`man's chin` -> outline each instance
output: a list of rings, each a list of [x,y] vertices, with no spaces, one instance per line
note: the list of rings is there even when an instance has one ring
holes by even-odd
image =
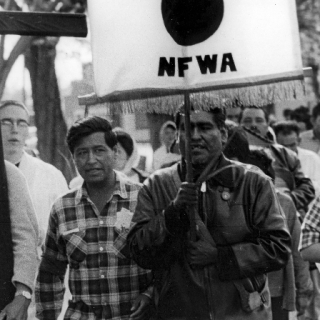
[[[86,182],[90,184],[99,184],[103,183],[105,179],[101,178],[103,177],[95,176],[97,177],[91,176],[86,176],[85,179]]]
[[[192,157],[191,161],[192,163],[192,165],[197,166],[201,166],[205,165],[210,161],[205,157]]]

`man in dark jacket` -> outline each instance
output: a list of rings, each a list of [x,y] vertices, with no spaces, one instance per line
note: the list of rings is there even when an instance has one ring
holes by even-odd
[[[308,206],[315,197],[315,191],[311,180],[305,176],[302,170],[300,161],[297,155],[292,151],[274,142],[269,144],[269,147],[264,149],[273,160],[273,165],[276,177],[275,180],[275,187],[287,194],[291,197],[302,219],[308,210]],[[240,116],[240,124],[244,127],[248,128],[265,138],[270,138],[268,130],[268,117],[262,108],[254,107],[244,108]],[[254,148],[256,146],[250,146],[250,148]]]
[[[157,171],[148,178],[139,193],[137,206],[133,219],[133,226],[128,238],[132,256],[139,265],[153,270],[155,288],[154,299],[157,319],[205,320],[214,319],[224,320],[231,319],[271,319],[270,297],[266,273],[284,267],[290,254],[290,237],[271,180],[255,168],[226,159],[222,153],[223,146],[227,140],[227,132],[225,126],[225,116],[221,109],[215,108],[209,112],[199,111],[191,113],[191,155],[195,181],[191,183],[185,182],[185,130],[182,113],[178,117],[177,126],[179,130],[180,148],[183,161],[170,167]],[[197,237],[196,241],[190,241],[190,211],[195,208]]]

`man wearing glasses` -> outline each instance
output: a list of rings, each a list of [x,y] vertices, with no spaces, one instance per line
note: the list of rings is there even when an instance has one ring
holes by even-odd
[[[29,120],[29,113],[24,104],[13,100],[7,100],[0,103],[0,117],[3,147],[5,159],[14,164],[20,169],[26,178],[38,220],[40,229],[40,244],[44,243],[44,237],[46,233],[49,214],[50,214],[51,206],[58,196],[64,193],[68,190],[67,184],[65,179],[61,172],[53,166],[37,158],[33,157],[26,153],[24,149],[26,140],[28,138]]]

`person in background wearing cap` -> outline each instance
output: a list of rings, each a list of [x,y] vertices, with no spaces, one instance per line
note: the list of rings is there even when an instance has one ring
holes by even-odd
[[[313,185],[315,189],[316,197],[320,195],[320,157],[314,152],[310,150],[304,149],[299,147],[300,139],[300,129],[298,125],[295,121],[280,121],[274,124],[274,129],[278,143],[291,150],[297,154],[301,164],[303,173],[312,180]]]
[[[251,130],[251,131],[264,139],[269,139],[270,143],[265,147],[261,147],[273,160],[272,164],[275,172],[275,187],[289,195],[292,199],[298,211],[302,218],[304,217],[308,209],[308,206],[315,197],[315,190],[310,178],[306,177],[302,170],[300,161],[297,155],[292,151],[274,142],[268,134],[268,120],[267,113],[261,108],[260,108],[254,106],[243,108],[240,117],[240,125]],[[250,145],[251,150],[252,149],[257,147],[253,145]]]
[[[214,319],[223,320],[246,319],[254,320],[271,319],[270,297],[266,273],[283,268],[290,257],[291,238],[271,181],[262,173],[243,164],[235,163],[225,158],[222,151],[227,139],[227,131],[225,125],[225,115],[222,109],[216,107],[209,111],[191,111],[191,159],[194,175],[194,182],[186,182],[185,137],[184,114],[180,111],[177,116],[177,125],[179,137],[179,144],[182,158],[180,162],[170,167],[156,171],[147,178],[139,193],[137,206],[132,220],[133,225],[127,239],[133,259],[142,267],[152,269],[154,274],[156,319],[174,320]],[[195,209],[196,220],[191,219],[190,212],[191,208]],[[194,230],[196,234],[195,239],[190,239],[190,234]]]

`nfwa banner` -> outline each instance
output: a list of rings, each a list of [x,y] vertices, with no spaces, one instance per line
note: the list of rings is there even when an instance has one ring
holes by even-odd
[[[88,8],[91,32],[95,86],[96,94],[93,100],[88,97],[82,99],[82,104],[101,102],[108,102],[109,106],[117,105],[127,110],[133,107],[143,110],[171,112],[183,101],[183,94],[186,90],[197,97],[201,105],[216,103],[232,104],[235,100],[246,105],[263,105],[281,100],[293,98],[303,94],[303,75],[295,0],[103,0],[88,0]]]

